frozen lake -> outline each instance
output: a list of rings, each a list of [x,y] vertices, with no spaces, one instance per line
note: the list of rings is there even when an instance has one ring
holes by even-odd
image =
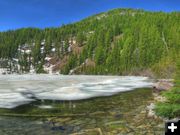
[[[145,77],[123,76],[74,76],[52,75],[2,75],[0,78],[0,134],[15,135],[23,134],[30,135],[57,135],[78,134],[83,132],[85,134],[94,134],[107,133],[111,134],[124,132],[126,134],[145,134],[164,134],[164,122],[161,120],[148,117],[147,106],[153,101],[153,95],[151,87],[154,81]]]
[[[27,104],[33,101],[40,100],[79,100],[91,98],[95,97],[108,96],[114,95],[122,92],[134,90],[138,88],[147,88],[152,87],[152,81],[146,77],[124,76],[73,76],[53,75],[0,75],[0,108],[12,108],[16,107],[20,105]]]

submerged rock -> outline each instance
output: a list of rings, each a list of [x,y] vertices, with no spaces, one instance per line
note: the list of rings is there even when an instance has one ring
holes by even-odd
[[[101,132],[101,128],[93,128],[95,129],[91,129],[83,130],[79,132],[71,134],[72,135],[103,135],[102,130]]]
[[[106,126],[111,125],[123,124],[125,122],[121,120],[119,121],[115,121],[109,122],[105,124]]]

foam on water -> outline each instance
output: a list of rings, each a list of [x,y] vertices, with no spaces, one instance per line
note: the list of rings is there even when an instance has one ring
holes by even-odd
[[[20,105],[29,103],[38,99],[59,100],[77,100],[86,99],[94,97],[105,96],[110,96],[121,92],[133,90],[137,88],[152,87],[152,81],[146,77],[124,76],[74,76],[52,75],[9,75],[3,76],[3,74],[0,78],[0,108],[12,108],[16,107]]]

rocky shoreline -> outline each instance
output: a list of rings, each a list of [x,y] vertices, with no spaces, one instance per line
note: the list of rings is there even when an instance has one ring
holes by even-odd
[[[171,89],[174,85],[173,82],[175,80],[171,79],[158,79],[157,81],[153,86],[153,87],[155,90],[155,92],[158,92]]]
[[[154,89],[153,92],[153,99],[151,103],[147,106],[148,116],[148,117],[159,118],[164,120],[165,122],[167,119],[168,118],[164,118],[157,116],[154,110],[155,108],[155,104],[158,102],[164,102],[168,100],[160,94],[160,92],[165,91],[167,91],[171,89],[174,85],[173,81],[175,80],[171,79],[159,79],[155,82],[157,83],[154,83],[153,88]]]

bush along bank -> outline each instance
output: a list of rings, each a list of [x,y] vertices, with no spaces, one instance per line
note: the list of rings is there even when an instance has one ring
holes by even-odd
[[[156,103],[155,110],[157,116],[159,116],[170,119],[177,118],[179,119],[180,117],[180,69],[179,71],[180,67],[180,64],[178,64],[177,67],[177,71],[176,76],[174,82],[174,87],[173,87],[169,90],[168,91],[164,91],[160,93],[166,100],[159,102]]]

